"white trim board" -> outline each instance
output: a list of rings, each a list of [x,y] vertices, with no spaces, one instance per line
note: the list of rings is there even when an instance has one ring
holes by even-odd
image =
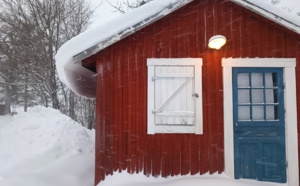
[[[232,67],[278,67],[283,68],[283,72],[285,88],[285,93],[284,100],[286,113],[285,114],[286,140],[286,156],[288,164],[287,171],[287,184],[290,186],[299,186],[299,178],[298,155],[298,143],[297,126],[296,83],[295,75],[296,59],[294,58],[222,58],[223,75],[224,115],[224,146],[225,168],[225,172],[229,177],[234,178],[234,153],[233,128],[233,115],[232,80]]]

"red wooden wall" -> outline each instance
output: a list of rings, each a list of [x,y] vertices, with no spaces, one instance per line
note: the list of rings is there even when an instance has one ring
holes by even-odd
[[[158,176],[176,175],[213,173],[217,172],[221,173],[224,169],[223,120],[223,92],[221,58],[226,57],[256,57],[297,58],[297,82],[300,83],[300,36],[275,24],[236,5],[219,0],[197,0],[191,3],[119,42],[103,50],[97,54],[97,111],[96,138],[96,163],[95,184],[104,179],[106,175],[111,174],[115,171],[126,170],[131,173],[142,172],[147,175]],[[147,58],[189,58],[203,58],[203,125],[204,135],[180,134],[165,134],[147,135],[147,68],[146,64]],[[207,48],[209,38],[217,34],[221,34],[227,37],[227,44],[219,51]],[[300,98],[300,86],[297,86],[297,94]],[[298,99],[298,114],[300,110],[300,99]]]

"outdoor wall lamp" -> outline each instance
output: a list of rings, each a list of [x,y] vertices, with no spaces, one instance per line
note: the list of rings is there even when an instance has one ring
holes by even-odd
[[[216,35],[212,37],[209,40],[209,42],[208,47],[213,49],[217,49],[217,50],[221,48],[221,47],[225,45],[226,41],[226,37],[221,35]]]

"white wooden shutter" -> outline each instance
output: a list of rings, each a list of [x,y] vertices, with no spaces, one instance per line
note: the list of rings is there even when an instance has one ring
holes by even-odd
[[[183,59],[148,59],[148,134],[161,133],[191,133],[202,134],[202,80],[201,73],[202,59],[194,59],[187,58]]]

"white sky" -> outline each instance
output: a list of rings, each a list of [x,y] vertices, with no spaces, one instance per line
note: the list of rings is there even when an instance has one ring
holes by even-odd
[[[96,10],[94,15],[92,19],[92,23],[90,27],[91,28],[95,27],[95,26],[105,22],[109,21],[114,18],[123,14],[120,13],[115,11],[115,7],[114,9],[107,1],[108,1],[112,4],[115,5],[119,2],[124,1],[126,0],[90,0],[92,4],[94,7],[99,6]],[[136,2],[136,0],[128,0],[128,2]],[[127,0],[126,1],[127,3]]]

